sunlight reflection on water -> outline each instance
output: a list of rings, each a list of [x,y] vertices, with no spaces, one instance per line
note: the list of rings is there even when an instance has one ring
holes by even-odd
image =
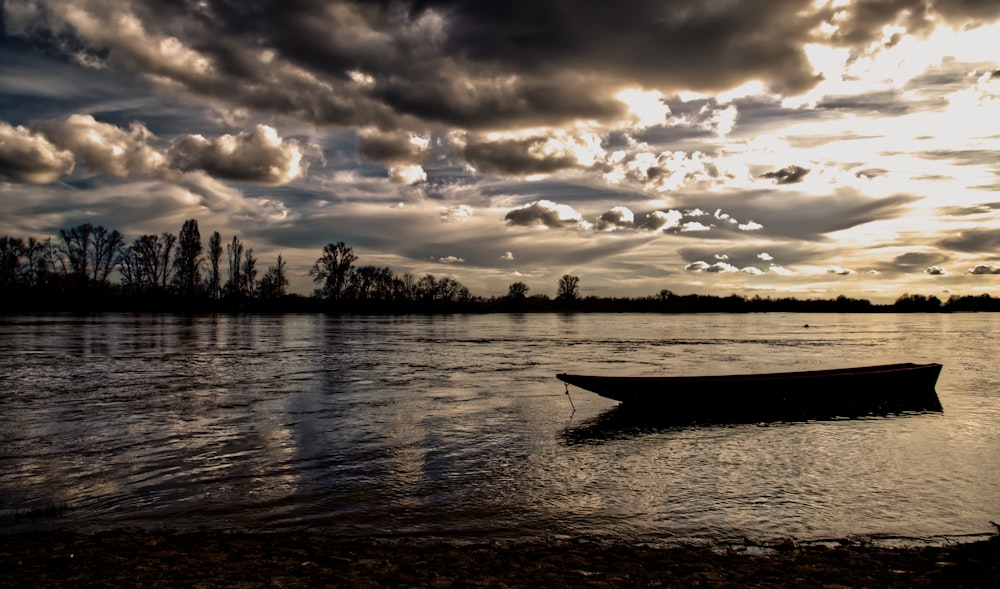
[[[877,533],[917,536],[982,532],[1000,515],[1000,370],[993,366],[995,315],[566,315],[547,314],[427,317],[223,316],[188,317],[165,315],[31,316],[0,318],[0,430],[5,434],[0,457],[0,513],[6,529],[51,525],[96,529],[120,526],[219,527],[245,529],[317,527],[345,533],[531,537],[555,534],[617,536],[630,539],[768,537],[818,538]],[[574,388],[568,401],[555,372],[626,374],[758,372],[869,364],[897,360],[944,363],[938,390],[945,412],[847,421],[670,428],[594,428],[613,413],[614,403]],[[12,517],[51,504],[69,507],[55,520]]]

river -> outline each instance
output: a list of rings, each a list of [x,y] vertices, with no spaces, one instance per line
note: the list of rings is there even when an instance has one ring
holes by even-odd
[[[93,531],[122,527],[215,528],[256,531],[314,528],[344,535],[519,539],[586,536],[648,541],[796,538],[811,539],[877,534],[913,537],[991,532],[990,520],[1000,521],[1000,373],[997,337],[1000,314],[509,314],[434,316],[217,315],[209,316],[94,314],[0,316],[0,532],[54,527]],[[873,364],[885,361],[939,362],[944,365],[937,389],[944,411],[852,420],[626,429],[597,428],[616,403],[575,388],[567,395],[555,372],[650,375],[773,371]]]

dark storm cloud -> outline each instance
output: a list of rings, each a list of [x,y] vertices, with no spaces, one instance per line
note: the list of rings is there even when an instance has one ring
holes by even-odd
[[[442,124],[472,129],[560,123],[576,119],[607,120],[624,112],[613,94],[624,85],[659,89],[669,95],[682,90],[719,91],[756,79],[775,92],[799,92],[811,88],[818,80],[803,49],[826,21],[841,27],[833,41],[861,50],[882,37],[884,25],[899,23],[921,32],[938,16],[962,26],[1000,14],[995,3],[974,1],[866,0],[842,7],[816,6],[812,0],[789,0],[729,2],[628,0],[611,3],[570,3],[558,0],[379,2],[285,0],[178,2],[159,0],[107,2],[99,0],[11,2],[4,7],[6,33],[46,43],[80,63],[95,66],[109,64],[141,72],[156,86],[315,122],[393,128]]]
[[[885,271],[893,271],[909,273],[916,272],[923,272],[930,268],[935,267],[947,261],[948,257],[943,254],[935,252],[910,252],[898,256],[889,263],[879,265],[878,269]]]
[[[545,145],[546,138],[541,137],[522,140],[479,142],[473,142],[466,145],[463,154],[466,160],[482,172],[493,173],[523,175],[552,173],[561,170],[579,167],[576,158],[569,154],[546,154],[537,149]]]
[[[957,250],[967,252],[988,252],[992,253],[1000,250],[1000,229],[972,229],[961,232],[955,236],[941,240],[938,245],[944,248]]]
[[[774,179],[776,184],[791,184],[801,182],[804,176],[808,174],[811,170],[795,165],[791,165],[784,168],[762,174],[762,177],[767,178]]]
[[[403,163],[418,162],[422,157],[425,150],[411,140],[411,136],[408,132],[400,131],[381,132],[377,130],[372,130],[358,134],[358,151],[369,160],[386,163],[398,162]]]
[[[190,135],[175,143],[169,151],[171,166],[182,171],[203,170],[215,177],[273,185],[285,184],[301,176],[308,167],[307,148],[295,139],[284,140],[279,137],[274,129],[259,124],[252,132],[235,135],[224,135],[211,141],[199,135]]]
[[[909,204],[916,201],[919,197],[901,194],[882,198],[870,198],[850,189],[840,189],[827,196],[815,196],[765,191],[749,192],[724,196],[701,195],[684,198],[685,206],[702,208],[719,207],[737,219],[750,219],[764,226],[757,236],[796,238],[811,241],[823,241],[826,234],[880,220],[899,218],[906,213]]]

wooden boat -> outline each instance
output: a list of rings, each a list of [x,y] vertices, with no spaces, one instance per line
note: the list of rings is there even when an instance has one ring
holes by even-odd
[[[698,376],[637,377],[591,376],[559,373],[555,376],[563,382],[621,402],[623,407],[658,410],[662,414],[682,419],[735,420],[745,421],[847,417],[915,411],[942,411],[935,387],[942,366],[936,363],[924,364],[903,363],[876,366],[793,372]]]

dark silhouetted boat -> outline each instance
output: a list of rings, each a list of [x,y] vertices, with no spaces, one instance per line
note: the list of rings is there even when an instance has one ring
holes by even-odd
[[[926,364],[902,363],[876,366],[793,372],[704,376],[628,377],[557,374],[557,378],[566,383],[621,402],[624,409],[656,410],[658,415],[678,420],[738,421],[818,419],[880,415],[910,411],[942,411],[935,387],[942,365],[936,363]]]

